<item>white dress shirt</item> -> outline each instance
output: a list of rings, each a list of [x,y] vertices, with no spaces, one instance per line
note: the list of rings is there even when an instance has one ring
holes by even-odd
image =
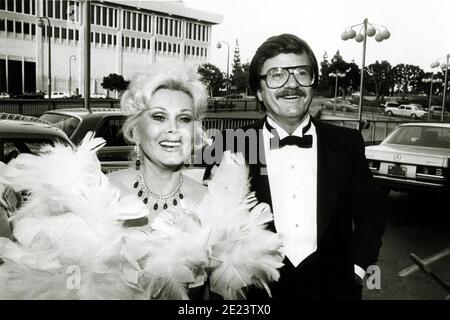
[[[270,150],[270,139],[272,135],[265,127],[263,131],[265,153],[267,164],[267,172],[271,192],[275,226],[283,244],[283,251],[294,266],[298,266],[302,261],[317,249],[317,140],[315,127],[313,123],[305,134],[313,135],[313,144],[311,148],[301,148],[289,145],[279,149]],[[269,124],[276,129],[281,140],[289,134],[271,119],[267,118]],[[309,115],[292,135],[303,137],[302,128],[309,123],[310,119]]]

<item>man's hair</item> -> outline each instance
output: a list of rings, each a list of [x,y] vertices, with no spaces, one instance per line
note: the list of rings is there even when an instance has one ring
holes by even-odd
[[[256,95],[257,90],[260,89],[260,73],[265,61],[280,54],[287,54],[292,53],[300,55],[304,53],[308,56],[312,67],[315,81],[312,87],[316,87],[318,82],[318,66],[316,58],[313,52],[307,43],[303,40],[292,34],[280,34],[282,35],[273,36],[267,39],[257,50],[251,62],[249,72],[249,85],[253,93]]]

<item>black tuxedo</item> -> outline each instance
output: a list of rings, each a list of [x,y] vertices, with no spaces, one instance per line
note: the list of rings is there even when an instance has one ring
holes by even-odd
[[[270,286],[274,299],[341,299],[358,298],[358,291],[355,284],[354,263],[365,269],[376,262],[380,247],[385,222],[384,213],[378,209],[386,193],[374,185],[364,154],[364,143],[359,131],[326,124],[313,119],[316,128],[317,138],[317,250],[295,268],[286,257],[284,261],[285,265],[280,271],[281,275],[279,281]],[[267,173],[262,175],[266,163],[261,157],[257,162],[249,164],[249,171],[251,187],[260,202],[267,202],[272,208],[272,201]],[[258,132],[258,146],[263,149],[262,130],[265,118],[243,129],[244,131],[251,130]],[[264,290],[249,288],[248,299],[268,298]],[[248,139],[245,144],[245,156],[248,163],[250,146]],[[269,226],[276,233],[273,221]],[[264,149],[257,154],[264,156]],[[213,144],[214,149],[218,146]]]

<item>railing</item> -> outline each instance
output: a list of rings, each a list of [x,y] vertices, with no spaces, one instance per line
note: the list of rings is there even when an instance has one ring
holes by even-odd
[[[44,99],[0,99],[0,112],[8,113],[12,113],[38,117],[48,110],[49,112],[48,100]],[[59,109],[78,108],[84,108],[84,101],[81,99],[51,99],[51,110]],[[91,107],[104,108],[118,108],[120,105],[120,101],[116,99],[102,99],[94,100],[91,100]]]

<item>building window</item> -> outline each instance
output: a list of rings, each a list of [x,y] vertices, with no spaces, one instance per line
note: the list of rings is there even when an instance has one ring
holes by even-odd
[[[109,13],[108,20],[108,25],[109,27],[113,27],[113,23],[114,19],[115,10],[111,8],[108,9]]]
[[[133,31],[137,30],[136,25],[136,13],[132,13],[132,29]]]
[[[125,37],[125,45],[126,47],[130,47],[130,41],[129,37]]]
[[[61,17],[60,12],[61,14],[61,5],[60,1],[55,1],[55,17],[56,19],[60,19]]]
[[[18,33],[22,33],[22,25],[21,21],[15,21],[15,32]]]
[[[36,34],[36,25],[35,24],[31,24],[31,33],[34,37]]]
[[[32,5],[32,10],[31,14],[34,15],[36,14],[36,0],[30,0]]]
[[[95,43],[100,43],[100,35],[97,31],[95,34]]]
[[[134,48],[135,48],[135,38],[131,38],[131,47]]]
[[[20,13],[22,13],[22,0],[16,0],[16,5],[15,12]]]
[[[145,51],[146,47],[146,41],[144,38],[142,41],[142,47]]]
[[[55,37],[56,38],[60,38],[60,29],[59,27],[55,27],[54,33]]]
[[[131,28],[131,14],[132,13],[128,12],[126,14],[126,29],[130,30]]]
[[[69,29],[69,40],[74,40],[74,30],[73,29]]]
[[[79,30],[75,30],[75,40],[78,41],[79,41]]]
[[[24,1],[24,9],[23,13],[26,14],[30,14],[31,12],[30,1]]]
[[[7,3],[7,10],[13,12],[14,10],[14,0],[7,0],[6,5]]]
[[[6,8],[5,9],[6,5],[6,2],[4,1],[0,1],[0,10],[5,10]]]
[[[106,7],[102,7],[102,19],[101,24],[104,26],[108,26],[107,19],[107,13],[108,9]]]
[[[112,44],[112,35],[110,34],[108,34],[107,39],[107,44],[110,45]]]
[[[12,20],[7,20],[7,32],[14,32],[14,25]]]
[[[65,28],[61,28],[62,39],[67,39],[67,29]]]
[[[136,43],[137,49],[140,49],[141,47],[141,39],[137,38],[139,39],[136,39]]]
[[[5,21],[4,19],[0,19],[0,31],[5,31]]]
[[[67,20],[68,3],[68,1],[67,0],[63,0],[62,3],[62,18],[63,20]]]
[[[106,44],[106,34],[102,33],[101,36],[101,42],[102,44]]]
[[[47,17],[53,18],[54,14],[53,16],[53,0],[47,0],[47,7],[48,5],[47,9],[48,13]]]
[[[116,46],[117,44],[117,37],[115,34],[113,37],[113,45]]]

